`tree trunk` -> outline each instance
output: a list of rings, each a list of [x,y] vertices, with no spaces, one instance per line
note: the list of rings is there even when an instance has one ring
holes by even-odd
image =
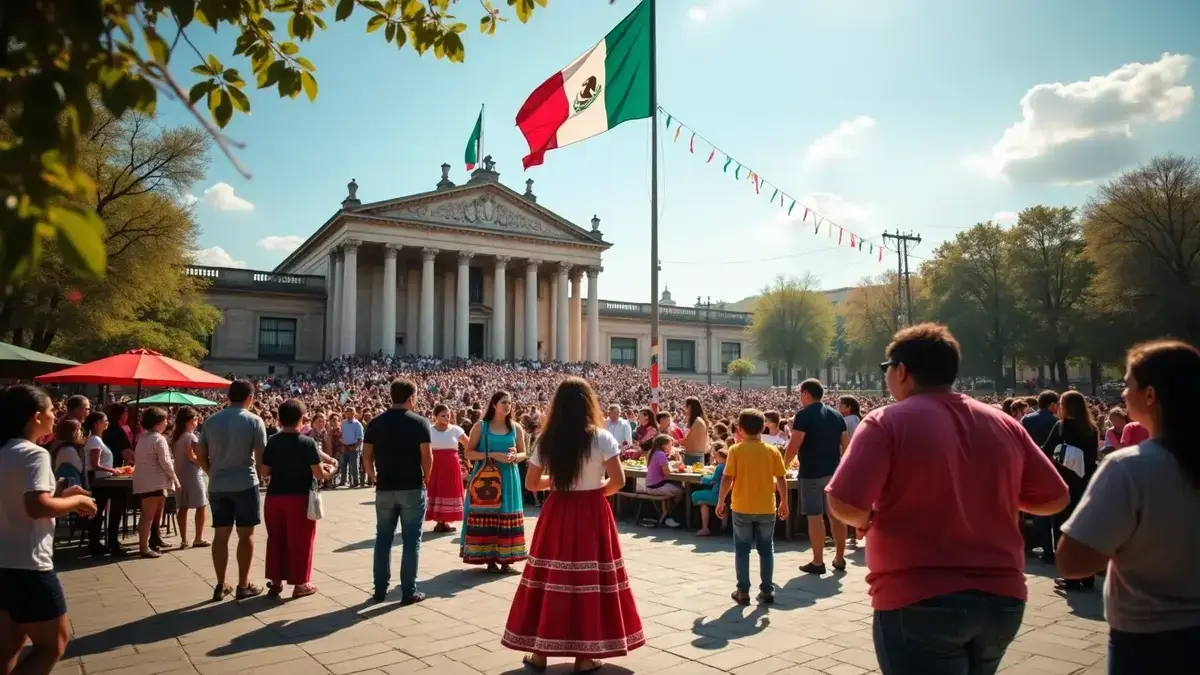
[[[1014,393],[1017,391],[1018,381],[1017,359],[1015,349],[1014,350],[1011,357],[1012,379],[1012,386]]]
[[[744,389],[744,377],[740,376],[739,377],[739,391],[743,391]]]
[[[1089,361],[1089,366],[1091,385],[1091,395],[1096,397],[1100,385],[1099,380],[1102,378],[1101,365],[1097,359],[1093,358]]]
[[[793,369],[794,365],[790,360],[786,364],[787,371],[786,374],[786,390],[789,395],[792,391],[793,373]]]
[[[13,329],[12,334],[12,345],[20,347],[26,347],[25,340],[25,332],[23,328],[18,327]]]
[[[1070,387],[1069,372],[1067,366],[1065,357],[1056,358],[1055,369],[1057,372],[1057,378],[1060,383],[1060,389],[1065,390]]]
[[[831,386],[833,381],[832,372],[833,367],[832,363],[826,363],[826,377],[825,384]]]

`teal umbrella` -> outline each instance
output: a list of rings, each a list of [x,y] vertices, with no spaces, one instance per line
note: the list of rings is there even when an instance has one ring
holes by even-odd
[[[184,405],[204,407],[218,406],[218,403],[201,397],[180,392],[174,391],[167,391],[140,400],[135,402],[138,406],[145,405]]]

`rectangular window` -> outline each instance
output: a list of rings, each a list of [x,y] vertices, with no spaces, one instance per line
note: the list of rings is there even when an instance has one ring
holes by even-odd
[[[728,370],[729,363],[740,358],[741,358],[741,343],[725,342],[721,342],[721,372],[725,374]]]
[[[296,333],[297,323],[296,319],[262,317],[260,321],[258,358],[277,360],[294,360],[296,353]]]
[[[691,340],[673,340],[667,339],[667,358],[666,369],[670,371],[695,372],[695,342]]]
[[[483,269],[479,267],[469,267],[468,281],[469,299],[469,303],[474,304],[481,304],[485,301],[483,299],[484,293],[484,280]]]
[[[610,363],[616,365],[637,366],[637,342],[636,338],[611,337],[610,340]]]

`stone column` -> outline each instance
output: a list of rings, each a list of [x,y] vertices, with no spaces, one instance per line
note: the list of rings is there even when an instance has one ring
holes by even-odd
[[[581,361],[583,356],[581,346],[582,333],[581,318],[582,305],[581,298],[581,270],[577,268],[572,270],[569,276],[570,282],[571,296],[569,304],[569,335],[570,343],[569,347],[570,361],[575,362]]]
[[[422,259],[423,263],[421,279],[420,298],[419,338],[418,353],[423,356],[434,356],[434,320],[433,315],[434,293],[434,262],[439,250],[435,248],[422,248]]]
[[[405,355],[413,355],[418,353],[419,333],[419,325],[418,321],[420,297],[420,272],[406,264],[404,271],[406,278],[405,330]]]
[[[537,270],[542,261],[530,258],[526,263],[524,289],[525,293],[524,302],[524,358],[536,361],[539,357],[537,350],[538,314],[537,292],[538,282]]]
[[[381,343],[383,354],[388,355],[395,355],[397,291],[397,256],[400,245],[387,244],[384,248],[384,270],[383,277]]]
[[[456,326],[455,357],[464,358],[468,357],[469,344],[469,282],[470,262],[475,254],[467,251],[459,251],[458,258],[457,298],[455,307],[456,311]]]
[[[342,340],[342,355],[348,355],[356,353],[357,301],[357,252],[361,242],[354,240],[347,240],[343,245],[344,254],[343,275]]]
[[[589,267],[587,271],[588,281],[588,297],[587,306],[588,310],[587,323],[587,360],[596,363],[601,362],[601,351],[599,327],[599,310],[598,275],[602,271],[602,267]]]
[[[492,351],[491,358],[497,360],[507,360],[506,342],[507,328],[506,306],[507,302],[507,287],[506,283],[507,265],[511,259],[506,256],[496,256],[495,260],[493,288],[492,337]]]
[[[441,302],[443,323],[443,330],[440,353],[443,358],[453,358],[455,354],[455,328],[456,314],[455,307],[456,291],[455,284],[456,274],[453,269],[448,269],[444,272],[443,281],[443,298]]]
[[[569,299],[568,294],[569,274],[571,270],[571,264],[561,261],[558,266],[557,290],[556,353],[555,358],[563,363],[569,361],[571,356],[569,342]]]
[[[341,329],[343,274],[343,260],[339,246],[332,252],[331,275],[331,291],[327,298],[327,303],[330,307],[331,325],[328,337],[329,358],[333,359],[341,356]]]

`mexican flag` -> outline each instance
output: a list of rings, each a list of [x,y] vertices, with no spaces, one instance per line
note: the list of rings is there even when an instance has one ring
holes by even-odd
[[[649,0],[642,0],[605,38],[561,71],[550,77],[529,96],[517,115],[516,123],[528,142],[530,153],[522,160],[525,168],[542,164],[546,151],[586,139],[606,131],[625,121],[653,117],[655,103],[651,91],[651,17]]]
[[[482,120],[483,110],[482,107],[480,113],[467,144],[465,152],[465,158],[466,170],[471,171],[478,162],[482,144]]]

